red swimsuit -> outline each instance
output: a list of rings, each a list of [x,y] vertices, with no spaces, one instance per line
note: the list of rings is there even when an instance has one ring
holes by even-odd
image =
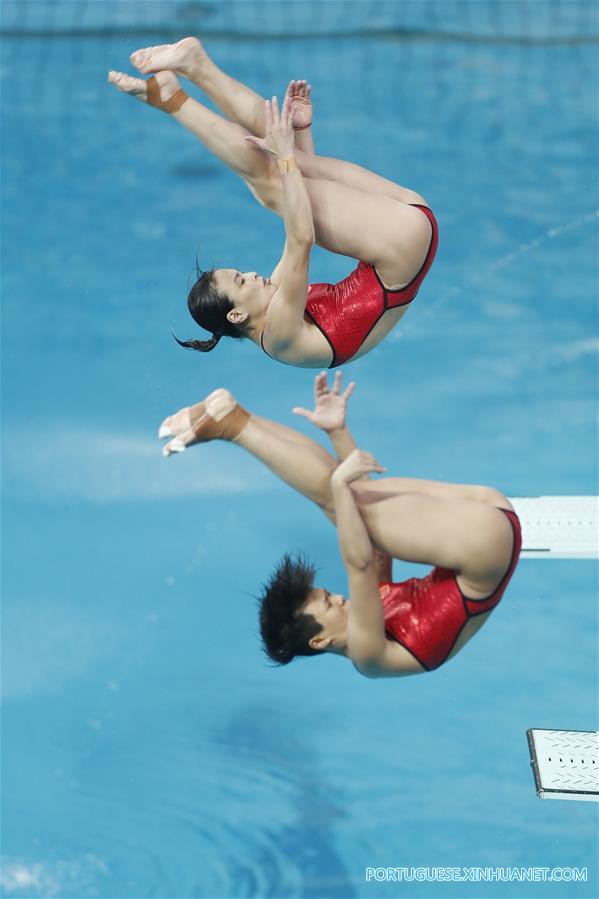
[[[468,598],[461,593],[453,570],[435,567],[425,578],[413,578],[401,583],[385,582],[378,585],[384,610],[385,628],[389,637],[402,645],[427,670],[435,669],[447,660],[466,622],[471,618],[495,608],[504,594],[516,566],[522,545],[520,522],[514,512],[502,509],[512,526],[514,539],[511,560],[507,571],[495,591],[488,597],[476,600]]]
[[[318,328],[329,343],[333,356],[330,368],[343,364],[354,357],[385,311],[409,304],[415,297],[433,261],[438,243],[438,229],[434,215],[427,206],[411,204],[422,210],[431,223],[432,230],[431,239],[426,257],[419,271],[409,284],[398,290],[389,290],[382,283],[373,265],[361,262],[355,270],[343,280],[335,284],[321,283],[309,285],[305,312]],[[266,351],[261,337],[262,350]]]

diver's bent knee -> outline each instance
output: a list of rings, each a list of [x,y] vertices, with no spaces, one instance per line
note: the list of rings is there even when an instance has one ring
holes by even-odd
[[[337,522],[336,521],[335,509],[333,504],[327,504],[319,504],[322,511],[332,524],[336,526]]]
[[[251,182],[246,179],[243,179],[245,183],[249,190],[260,205],[266,207],[266,203],[261,192],[259,192],[257,188],[255,188]]]
[[[257,179],[244,179],[249,190],[260,205],[275,212],[280,213],[282,206],[281,186],[278,180],[274,176]]]

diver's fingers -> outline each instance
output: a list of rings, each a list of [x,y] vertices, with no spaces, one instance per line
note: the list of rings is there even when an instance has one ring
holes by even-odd
[[[301,407],[294,407],[291,411],[295,414],[306,418],[311,421],[313,416],[313,414],[311,411]]]
[[[323,371],[323,372],[316,376],[314,384],[315,388],[315,397],[317,400],[321,397],[328,394],[329,392],[327,373]]]
[[[356,384],[356,382],[350,382],[350,383],[346,389],[342,396],[343,399],[347,401],[353,392],[355,388]]]

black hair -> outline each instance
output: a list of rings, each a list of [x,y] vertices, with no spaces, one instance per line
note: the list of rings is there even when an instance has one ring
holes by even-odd
[[[227,295],[217,290],[214,280],[214,268],[203,272],[196,263],[196,280],[188,294],[188,309],[195,322],[207,331],[212,332],[212,338],[208,340],[202,340],[192,339],[184,341],[180,340],[173,334],[174,338],[180,346],[204,352],[211,351],[218,343],[222,336],[243,339],[246,335],[242,329],[230,322],[227,318],[227,313],[234,308],[234,304]]]
[[[326,650],[314,650],[309,644],[310,639],[320,633],[323,628],[311,614],[304,614],[303,609],[312,588],[316,570],[304,557],[285,554],[263,589],[263,594],[260,598],[260,630],[266,654],[274,661],[281,665],[289,664],[295,656],[310,656],[320,654]]]

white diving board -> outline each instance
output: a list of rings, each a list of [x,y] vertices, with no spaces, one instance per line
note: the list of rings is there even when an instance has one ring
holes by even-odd
[[[599,496],[540,496],[510,498],[522,525],[522,557],[542,559],[599,559]],[[542,728],[526,730],[537,795],[540,799],[599,801],[599,731],[571,731]]]
[[[527,734],[529,748],[537,795],[541,799],[551,799],[599,801],[599,731],[573,731],[542,729],[528,729]]]
[[[538,497],[514,497],[510,498],[522,525],[523,544],[521,558],[566,559],[586,559],[599,558],[599,496],[540,496]]]

